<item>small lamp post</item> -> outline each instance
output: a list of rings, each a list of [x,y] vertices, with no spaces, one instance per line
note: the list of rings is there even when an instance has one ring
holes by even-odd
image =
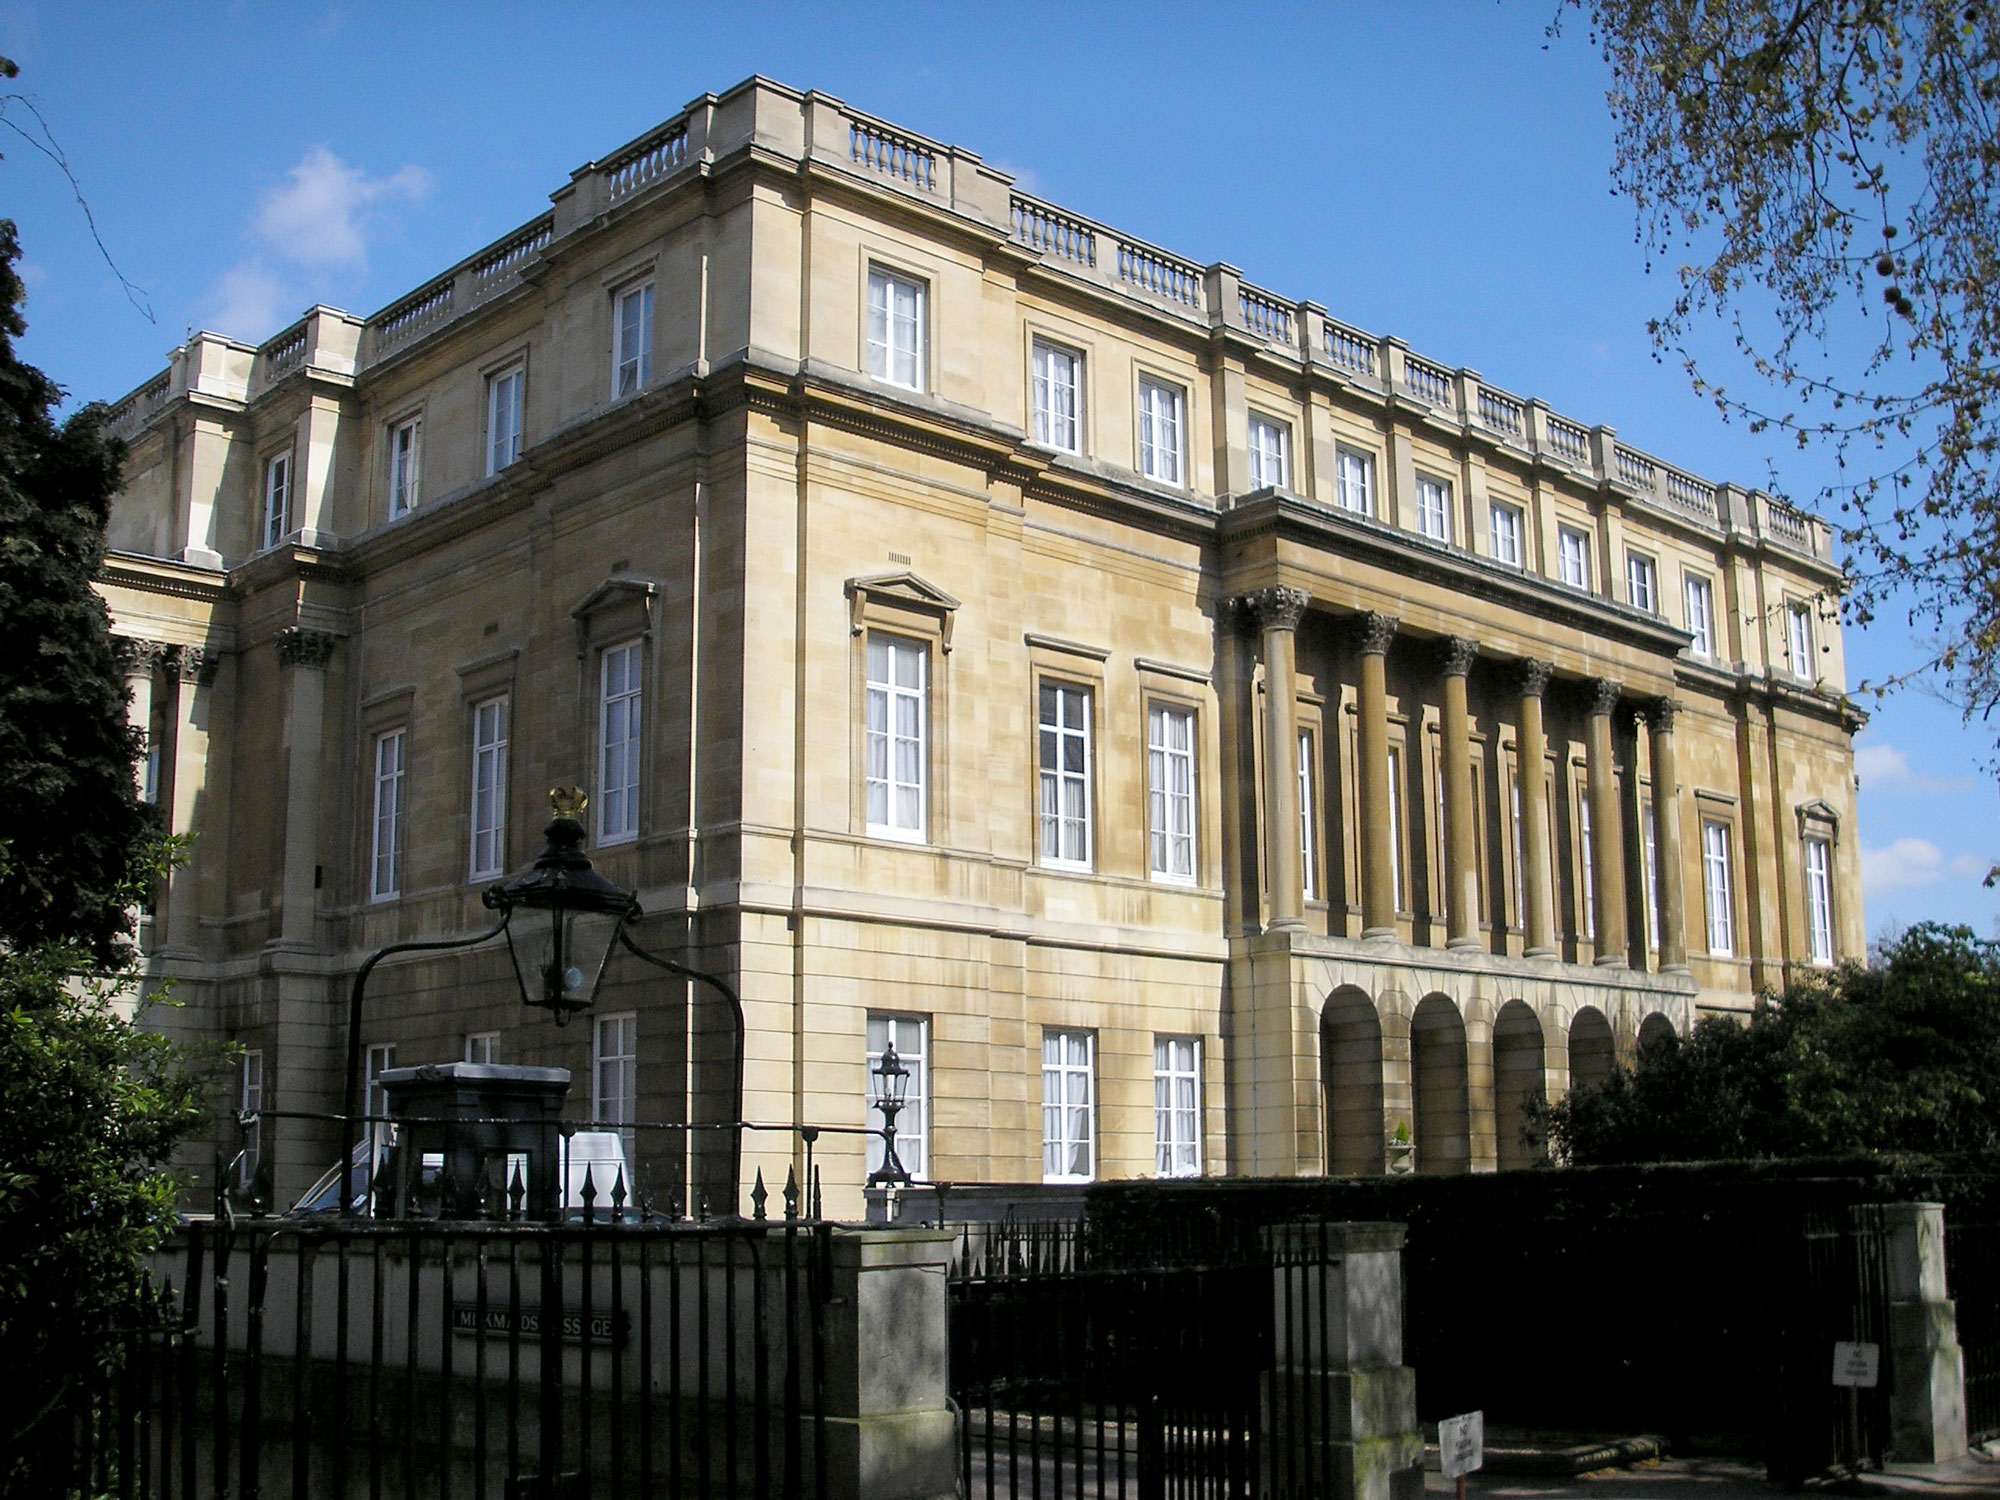
[[[911,1073],[890,1041],[886,1045],[873,1074],[875,1084],[873,1104],[883,1115],[884,1158],[881,1166],[867,1178],[867,1186],[895,1187],[908,1185],[913,1180],[899,1160],[896,1149],[897,1119],[906,1104]]]

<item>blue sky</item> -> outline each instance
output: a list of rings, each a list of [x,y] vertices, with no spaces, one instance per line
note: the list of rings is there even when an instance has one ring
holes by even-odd
[[[0,45],[67,152],[110,250],[156,316],[148,323],[98,257],[66,182],[18,137],[0,143],[0,212],[19,221],[30,297],[24,353],[81,399],[117,397],[158,371],[190,325],[258,341],[319,300],[367,314],[539,211],[572,169],[752,72],[838,95],[863,110],[978,152],[1039,194],[1201,261],[1228,260],[1255,282],[1550,404],[1703,476],[1812,494],[1827,465],[1722,421],[1648,345],[1645,321],[1668,303],[1672,281],[1646,271],[1629,204],[1612,196],[1605,72],[1579,25],[1545,39],[1552,0],[1333,5],[703,5],[87,5],[0,2]],[[1953,707],[1909,691],[1881,703],[1858,744],[1869,931],[1936,917],[2000,934],[2000,896],[1980,880],[2000,848],[1995,780],[1980,769],[1999,731],[1964,728]],[[1895,614],[1847,637],[1851,676],[1879,678],[1919,659],[1911,632]]]

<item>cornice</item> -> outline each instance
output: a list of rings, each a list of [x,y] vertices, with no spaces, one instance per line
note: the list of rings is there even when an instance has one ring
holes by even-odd
[[[109,551],[98,573],[98,583],[132,588],[144,592],[200,600],[218,605],[229,597],[228,573],[173,560],[120,551]]]

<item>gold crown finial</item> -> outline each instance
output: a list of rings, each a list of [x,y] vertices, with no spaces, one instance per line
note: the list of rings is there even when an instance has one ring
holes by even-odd
[[[558,817],[580,820],[589,803],[588,795],[578,786],[558,786],[550,789],[549,798],[554,815]]]

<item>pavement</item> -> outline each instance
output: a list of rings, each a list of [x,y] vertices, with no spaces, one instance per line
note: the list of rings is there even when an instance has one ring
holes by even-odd
[[[1761,1464],[1735,1459],[1669,1456],[1615,1469],[1602,1469],[1572,1477],[1473,1474],[1468,1480],[1468,1500],[1769,1500],[1801,1492],[1768,1481]],[[1803,1492],[1891,1500],[1940,1500],[1961,1496],[2000,1497],[2000,1457],[1977,1451],[1960,1460],[1937,1465],[1892,1465],[1848,1478],[1809,1483]],[[1426,1493],[1451,1494],[1456,1486],[1434,1470],[1426,1473]]]

